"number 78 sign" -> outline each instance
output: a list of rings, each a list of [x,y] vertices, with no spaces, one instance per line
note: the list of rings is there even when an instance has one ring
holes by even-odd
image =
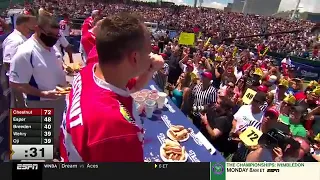
[[[260,137],[261,137],[263,133],[259,130],[251,126],[250,126],[242,133],[241,133],[239,137],[242,142],[247,146],[254,146],[258,145],[258,141]]]

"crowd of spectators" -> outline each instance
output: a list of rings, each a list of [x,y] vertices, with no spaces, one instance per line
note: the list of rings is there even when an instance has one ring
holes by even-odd
[[[92,10],[97,9],[102,10],[102,14],[109,15],[125,11],[141,14],[145,21],[159,23],[159,27],[167,29],[175,29],[181,31],[192,31],[194,27],[198,27],[204,36],[211,36],[219,38],[225,38],[247,36],[268,33],[274,33],[298,30],[300,32],[281,34],[275,36],[246,38],[236,40],[236,43],[248,46],[255,47],[259,44],[264,43],[269,45],[271,52],[284,53],[296,56],[300,56],[306,58],[318,59],[318,47],[313,45],[317,42],[316,37],[311,34],[311,30],[315,23],[303,20],[298,21],[273,17],[264,17],[256,15],[246,15],[239,13],[229,12],[225,12],[221,10],[212,8],[195,8],[184,6],[159,7],[154,3],[137,2],[125,3],[113,2],[112,0],[108,3],[96,1],[84,2],[74,0],[68,1],[55,0],[43,1],[36,0],[31,4],[26,7],[32,9],[37,9],[41,7],[49,11],[58,16],[68,12],[69,16],[73,18],[84,18],[89,16]]]

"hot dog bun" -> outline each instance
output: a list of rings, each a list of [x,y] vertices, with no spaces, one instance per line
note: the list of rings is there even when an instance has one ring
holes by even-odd
[[[166,162],[185,162],[187,159],[186,155],[186,151],[184,147],[181,146],[178,142],[167,139],[166,139],[163,145],[161,146],[160,151],[160,155],[162,159]]]
[[[56,90],[60,92],[65,91],[62,87],[58,86],[56,86]]]
[[[180,145],[178,142],[167,139],[166,138],[165,143],[168,147],[169,146],[173,147],[177,146],[181,146]]]
[[[182,142],[186,141],[189,137],[189,132],[184,126],[178,125],[172,125],[167,132],[167,135],[170,139],[175,140],[181,142]]]

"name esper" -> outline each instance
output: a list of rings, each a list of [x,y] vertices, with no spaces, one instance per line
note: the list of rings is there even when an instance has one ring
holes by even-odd
[[[26,118],[20,117],[13,117],[12,120],[14,122],[25,122],[26,120]]]

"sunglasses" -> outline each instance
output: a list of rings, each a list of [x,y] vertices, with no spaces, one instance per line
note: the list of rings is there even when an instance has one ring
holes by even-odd
[[[60,33],[56,34],[50,33],[45,30],[43,29],[45,28],[43,28],[39,26],[39,27],[43,32],[45,34],[48,36],[59,38],[61,37]]]

